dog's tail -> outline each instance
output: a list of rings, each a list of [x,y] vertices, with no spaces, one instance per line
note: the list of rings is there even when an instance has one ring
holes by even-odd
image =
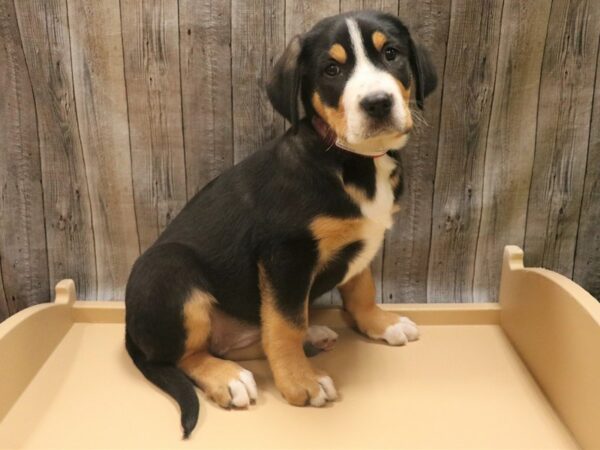
[[[181,412],[181,423],[183,430],[183,439],[188,438],[191,432],[196,426],[199,414],[199,401],[192,382],[182,371],[173,365],[160,363],[156,363],[148,361],[143,353],[133,342],[127,332],[126,335],[126,348],[133,361],[136,366],[148,380],[173,397],[179,405]]]

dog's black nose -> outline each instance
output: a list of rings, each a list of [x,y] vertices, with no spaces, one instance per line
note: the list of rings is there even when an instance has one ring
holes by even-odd
[[[391,95],[381,91],[379,91],[368,95],[360,101],[360,107],[371,117],[378,119],[384,118],[390,113],[393,103],[393,99]]]

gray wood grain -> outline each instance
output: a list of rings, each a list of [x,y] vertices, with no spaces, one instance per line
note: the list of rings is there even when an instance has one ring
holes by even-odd
[[[1,269],[0,272],[0,322],[1,322],[7,318],[10,314],[10,312],[8,308],[8,304],[4,290],[4,288]],[[1,265],[1,259],[0,261],[0,267]]]
[[[0,256],[4,295],[7,301],[8,312],[13,313],[29,305],[49,300],[49,277],[44,224],[43,198],[41,180],[40,154],[35,105],[30,78],[23,51],[13,1],[0,1],[0,88],[2,99],[0,103],[0,212]]]
[[[463,0],[452,2],[450,29],[445,70],[439,142],[432,219],[432,234],[428,276],[428,302],[469,302],[474,300],[472,291],[477,234],[481,215],[484,161],[498,50],[502,4],[501,0],[489,0],[478,2]]]
[[[285,47],[284,0],[232,0],[232,81],[234,161],[237,163],[260,148],[266,142],[282,134],[284,127],[284,119],[274,111],[268,99],[265,88],[266,82],[273,66]]]
[[[33,0],[21,0],[15,3],[25,55],[30,72],[36,106],[41,160],[44,206],[50,280],[51,287],[64,278],[74,278],[80,299],[93,299],[97,297],[96,262],[90,203],[82,149],[77,121],[72,79],[69,32],[66,4],[65,0],[51,0],[44,2]]]
[[[142,251],[150,246],[186,203],[186,174],[183,142],[179,55],[178,10],[177,0],[156,0],[141,2],[134,0],[121,0],[122,34],[126,83],[133,180],[137,226]]]
[[[541,265],[571,277],[573,272],[575,246],[583,189],[595,75],[595,59],[597,55],[600,30],[600,1],[579,1],[554,0],[552,4],[542,70],[534,165],[529,200],[525,246],[526,263],[530,265]]]
[[[385,12],[391,14],[398,15],[398,0],[340,0],[340,12],[347,12],[357,10],[375,10]],[[374,258],[371,267],[373,278],[376,288],[376,301],[380,303],[384,300],[383,289],[384,291],[383,270],[383,265],[385,242],[378,253]]]
[[[398,15],[398,0],[340,0],[340,12],[345,12],[361,10],[371,10],[382,11],[391,14]]]
[[[474,301],[497,301],[503,249],[508,244],[523,245],[531,174],[534,160],[536,123],[540,74],[551,4],[551,0],[538,1],[534,3],[515,0],[505,0],[504,4],[498,62],[485,159],[481,223],[478,236],[473,287]]]
[[[75,98],[91,202],[96,254],[99,299],[123,298],[125,285],[129,271],[140,250],[136,226],[132,180],[131,160],[123,63],[119,2],[115,0],[92,3],[68,0],[68,9]]]
[[[577,239],[574,266],[574,280],[583,286],[600,301],[600,75],[600,48],[597,57],[593,109],[590,132],[587,161],[587,166]]]
[[[233,164],[232,118],[231,101],[231,10],[229,1],[213,1],[179,0],[179,19],[180,63],[186,173],[187,181],[187,195],[189,199],[207,183]],[[252,73],[251,68],[244,68],[245,74]]]
[[[401,201],[401,211],[396,214],[394,227],[388,232],[384,248],[385,256],[383,263],[383,287],[384,301],[392,303],[407,302],[422,302],[427,300],[428,269],[431,235],[433,192],[436,166],[439,131],[441,100],[443,89],[441,82],[444,72],[450,17],[450,2],[443,0],[412,0],[400,2],[399,16],[408,27],[414,39],[424,45],[429,51],[440,81],[438,88],[425,102],[424,112],[415,112],[425,120],[415,120],[416,126],[407,147],[402,150],[401,157],[404,174],[404,191]]]

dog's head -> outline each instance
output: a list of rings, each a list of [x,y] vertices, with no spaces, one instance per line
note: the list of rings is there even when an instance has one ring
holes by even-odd
[[[327,123],[344,145],[361,154],[370,155],[390,149],[397,149],[403,146],[413,125],[410,103],[411,91],[415,93],[416,103],[421,109],[425,97],[435,89],[437,82],[436,74],[427,52],[412,40],[408,30],[396,16],[375,12],[356,12],[327,18],[318,23],[314,28],[305,34],[294,37],[277,63],[267,86],[268,95],[275,109],[296,126],[300,117],[299,100],[308,116],[316,114]]]

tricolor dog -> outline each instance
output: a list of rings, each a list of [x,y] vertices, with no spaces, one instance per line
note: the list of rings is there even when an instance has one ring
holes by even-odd
[[[184,437],[196,426],[199,409],[194,383],[221,407],[248,407],[258,396],[253,374],[232,361],[266,355],[277,387],[285,399],[293,405],[321,406],[337,397],[333,379],[310,363],[304,348],[330,349],[337,335],[326,327],[309,327],[308,306],[312,300],[337,286],[357,330],[371,338],[399,346],[418,338],[418,329],[412,321],[380,309],[375,303],[375,291],[369,265],[381,245],[385,231],[391,227],[402,185],[397,150],[404,146],[413,126],[412,92],[419,108],[436,85],[436,76],[426,51],[412,40],[409,32],[397,17],[377,12],[358,12],[326,18],[305,34],[294,37],[276,64],[266,90],[274,108],[293,124],[289,131],[209,183],[191,200],[149,249],[135,262],[126,288],[126,347],[136,365],[146,378],[175,398],[180,407]]]

